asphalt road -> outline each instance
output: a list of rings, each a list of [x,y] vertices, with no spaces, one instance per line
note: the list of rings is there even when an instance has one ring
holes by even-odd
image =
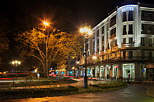
[[[35,98],[21,99],[5,100],[1,100],[0,102],[154,102],[154,98],[150,97],[146,95],[146,88],[142,85],[130,85],[126,88],[114,91],[107,92],[103,93],[93,93],[83,94],[73,95],[65,96],[51,97]]]

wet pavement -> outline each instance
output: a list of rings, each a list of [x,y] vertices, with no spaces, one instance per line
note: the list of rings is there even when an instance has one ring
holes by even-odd
[[[74,95],[62,96],[52,97],[36,98],[21,99],[5,100],[1,100],[0,102],[154,102],[154,98],[150,97],[146,95],[146,88],[142,85],[128,85],[128,87],[126,88],[114,91],[107,92],[103,93],[92,93],[82,94]]]

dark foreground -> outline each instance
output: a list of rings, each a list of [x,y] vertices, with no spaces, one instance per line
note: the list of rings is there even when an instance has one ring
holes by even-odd
[[[142,85],[130,85],[126,88],[114,91],[107,92],[103,93],[89,93],[85,94],[71,95],[65,96],[51,97],[35,98],[20,99],[6,100],[1,100],[0,102],[154,102],[154,98],[150,97],[146,95],[146,88]]]

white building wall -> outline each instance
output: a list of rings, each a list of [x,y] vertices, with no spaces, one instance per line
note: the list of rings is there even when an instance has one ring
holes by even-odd
[[[102,27],[100,27],[99,30],[99,54],[102,50]]]
[[[133,56],[140,56],[142,55],[141,51],[143,49],[139,46],[141,46],[141,37],[145,37],[147,38],[149,37],[154,38],[154,35],[145,34],[141,34],[142,28],[141,30],[142,26],[140,25],[145,24],[150,24],[154,25],[154,22],[150,21],[141,21],[141,10],[154,11],[154,8],[150,8],[141,7],[138,5],[125,5],[127,6],[123,6],[116,9],[118,10],[113,13],[116,13],[116,26],[115,24],[116,30],[116,36],[118,48],[122,48],[125,47],[126,54],[126,60],[131,60],[128,57],[128,53],[129,51],[133,51]],[[95,27],[93,29],[94,33],[93,35],[95,40],[93,45],[93,40],[93,38],[91,41],[92,43],[90,43],[91,45],[91,49],[93,49],[93,46],[94,44],[94,49],[94,53],[92,54],[95,54],[102,51],[102,26],[104,26],[104,54],[107,50],[107,45],[109,41],[112,41],[112,39],[110,39],[110,29],[111,31],[112,27],[110,27],[108,23],[110,23],[110,18],[113,17],[109,15],[108,17]],[[134,21],[129,21],[123,22],[123,12],[128,12],[129,10],[133,10]],[[128,25],[131,24],[133,25],[133,34],[128,34]],[[122,65],[118,64],[120,70],[119,71],[118,77],[121,77],[124,69],[122,69]],[[99,30],[99,51],[97,51],[97,30]],[[127,25],[126,29],[127,35],[123,35],[123,25]],[[129,38],[132,37],[133,39],[133,44],[128,44],[127,43],[129,43]],[[144,50],[145,52],[145,58],[147,55],[147,57],[149,56],[149,52],[148,50]],[[126,38],[126,43],[124,47],[123,41],[123,38]],[[133,47],[139,47],[142,49],[135,50],[134,51]],[[117,53],[121,53],[120,56],[122,59],[123,55],[123,51],[120,49],[122,51]],[[148,39],[144,41],[147,43],[147,48],[149,48],[148,43],[149,43]],[[133,49],[131,50],[127,50],[127,46],[129,48],[130,47]],[[154,55],[154,52],[151,53]],[[154,44],[154,40],[153,38],[153,42]],[[106,71],[108,70],[105,70],[106,73],[107,73]],[[113,15],[112,13],[111,15]],[[105,73],[105,77],[106,75]],[[110,44],[109,45],[110,47]],[[96,74],[96,71],[95,72]]]

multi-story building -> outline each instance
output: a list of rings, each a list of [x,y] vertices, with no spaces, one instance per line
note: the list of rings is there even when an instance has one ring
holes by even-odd
[[[88,60],[88,68],[87,68],[89,77],[108,78],[106,77],[118,79],[119,78],[129,78],[133,80],[154,80],[154,8],[145,6],[141,4],[137,3],[139,4],[126,5],[119,7],[116,8],[116,10],[109,14],[107,18],[106,18],[92,29],[93,31],[93,36],[88,39],[86,45]],[[97,55],[97,60],[92,60],[92,55]]]

